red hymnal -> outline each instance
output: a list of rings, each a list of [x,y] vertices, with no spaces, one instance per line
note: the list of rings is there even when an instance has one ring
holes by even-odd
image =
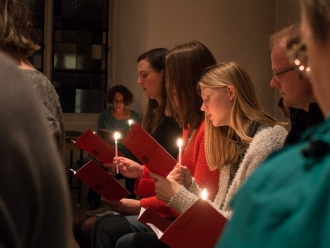
[[[75,176],[85,183],[96,192],[107,200],[117,201],[131,194],[128,190],[127,190],[119,183],[106,172],[98,163],[93,160],[88,162],[77,171],[73,171]]]
[[[154,231],[162,242],[173,248],[179,248],[184,247],[197,248],[202,247],[209,248],[214,247],[227,221],[228,220],[224,217],[207,201],[199,199],[183,213],[172,223],[161,217],[153,209],[147,208],[143,213],[142,210],[138,220],[143,223],[150,226]],[[163,221],[167,221],[167,223]]]
[[[93,133],[90,129],[87,129],[75,142],[76,145],[87,152],[98,160],[104,163],[113,163],[113,160],[115,156],[115,148],[108,143],[97,135]],[[123,156],[123,154],[118,151],[118,156]]]
[[[128,134],[122,142],[126,148],[130,150],[133,155],[143,164],[147,167],[150,171],[165,177],[172,171],[177,162],[153,137],[149,134],[137,123],[135,123]]]

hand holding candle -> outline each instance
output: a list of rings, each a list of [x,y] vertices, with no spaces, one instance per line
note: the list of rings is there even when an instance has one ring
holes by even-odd
[[[120,134],[119,132],[115,132],[114,134],[115,144],[115,157],[118,157],[118,139],[120,138]],[[116,173],[119,174],[118,161],[116,164]]]
[[[177,144],[179,148],[178,159],[178,163],[181,164],[182,152],[182,139],[180,139],[182,138],[178,139]]]

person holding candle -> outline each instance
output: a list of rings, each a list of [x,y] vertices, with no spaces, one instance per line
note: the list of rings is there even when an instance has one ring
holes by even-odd
[[[252,81],[246,71],[237,64],[233,62],[217,64],[207,69],[200,80],[198,86],[200,90],[203,103],[200,109],[205,112],[206,126],[205,135],[206,157],[210,170],[221,169],[219,189],[216,197],[214,201],[219,210],[226,218],[230,217],[232,212],[228,204],[230,200],[235,194],[237,190],[244,181],[267,156],[274,151],[282,147],[284,141],[287,133],[284,127],[274,119],[264,112],[258,103]],[[193,180],[188,169],[183,166],[179,166],[170,173],[168,178],[161,178],[157,175],[152,175],[156,182],[156,194],[159,199],[169,202],[169,206],[174,208],[181,212],[185,211],[197,198],[192,197],[193,193],[199,192],[199,187],[195,180]],[[182,182],[183,186],[180,186],[174,179]],[[171,190],[165,186],[171,186]]]
[[[181,136],[182,130],[173,118],[165,116],[165,109],[167,100],[166,96],[165,79],[165,57],[169,50],[165,48],[155,48],[140,55],[137,60],[138,64],[138,74],[139,74],[137,82],[141,87],[148,100],[147,108],[144,114],[142,122],[142,127],[166,150],[175,158],[178,154],[178,150],[175,144],[176,139]],[[85,213],[76,219],[74,225],[74,235],[76,240],[80,247],[91,247],[90,235],[94,222],[98,216],[92,215],[88,216]],[[130,206],[137,202],[137,200],[125,199],[121,201]]]
[[[132,92],[126,87],[122,85],[117,85],[110,88],[107,92],[106,98],[107,104],[112,104],[99,115],[96,134],[112,145],[116,147],[116,152],[120,151],[122,153],[127,157],[136,161],[138,160],[133,155],[121,142],[122,139],[129,131],[131,121],[141,123],[141,117],[135,111],[125,108],[133,102],[134,96]],[[76,240],[80,247],[90,247],[90,242],[88,237],[84,233],[83,229],[85,229],[88,234],[93,224],[92,220],[97,215],[103,214],[112,211],[107,207],[98,208],[101,202],[101,197],[93,190],[89,188],[88,191],[88,203],[90,206],[90,211],[77,216],[73,225],[73,232]],[[114,164],[105,164],[107,165],[102,165],[110,174],[118,179],[125,179],[125,188],[132,193],[128,198],[136,198],[134,191],[134,187],[135,179],[123,177],[122,175],[116,175],[116,168]],[[114,136],[115,132],[119,135],[116,140]]]
[[[228,204],[238,189],[249,176],[266,157],[274,151],[281,148],[288,133],[283,126],[263,111],[258,103],[253,84],[247,72],[234,62],[229,63],[223,63],[207,68],[198,84],[202,99],[201,110],[205,112],[205,144],[206,158],[210,171],[220,169],[220,175],[218,191],[213,204],[225,218],[230,218],[232,211]],[[155,190],[158,199],[168,202],[168,206],[175,209],[181,213],[188,209],[201,195],[201,189],[206,187],[199,184],[187,167],[182,165],[177,165],[167,178],[162,177],[153,173],[151,175],[155,181]],[[162,245],[155,234],[136,234],[130,242],[143,247],[156,247]]]
[[[204,114],[200,109],[201,100],[196,89],[197,83],[202,74],[204,69],[217,63],[212,54],[205,45],[197,41],[193,41],[179,45],[172,49],[166,57],[166,77],[168,97],[167,112],[176,119],[179,124],[183,129],[182,140],[182,164],[188,167],[200,185],[208,189],[210,199],[213,199],[218,188],[219,170],[210,171],[206,163],[204,145]],[[122,157],[118,157],[120,172],[124,175],[128,177],[138,178],[136,185],[136,193],[144,197],[133,207],[135,212],[129,212],[132,216],[104,216],[100,218],[95,222],[92,234],[92,247],[126,247],[134,233],[145,232],[151,232],[150,228],[137,221],[141,207],[150,207],[163,217],[172,220],[180,214],[173,209],[168,207],[165,202],[158,200],[155,196],[155,188],[154,182],[147,167],[132,162]],[[111,203],[112,207],[120,213],[125,214],[125,210],[128,208],[125,201]],[[175,139],[171,145],[178,151]],[[182,97],[172,97],[177,94]]]
[[[117,132],[121,134],[121,138],[123,138],[129,130],[129,120],[134,121],[141,123],[141,118],[138,113],[132,110],[125,108],[130,105],[133,101],[134,97],[133,93],[126,87],[122,85],[117,85],[110,88],[107,92],[106,100],[108,104],[112,104],[101,113],[98,120],[97,129],[96,134],[112,145],[115,145],[114,133]],[[98,209],[100,202],[100,196],[96,192],[89,188],[88,195],[88,201],[91,210]],[[136,198],[136,195],[134,193],[134,186],[135,180],[130,178],[126,178],[121,175],[117,175],[116,178],[119,179],[125,179],[125,186],[127,190],[131,192],[130,198]],[[124,156],[137,161],[137,160],[133,155],[120,141],[120,139],[117,139],[118,150],[125,155]],[[112,174],[113,165],[104,165]],[[105,133],[103,130],[110,131]]]

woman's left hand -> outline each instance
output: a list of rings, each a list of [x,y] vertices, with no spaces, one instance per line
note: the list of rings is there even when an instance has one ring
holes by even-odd
[[[140,212],[141,207],[140,202],[139,200],[123,198],[119,201],[106,201],[110,208],[115,211],[121,214],[125,215],[138,215]]]
[[[166,177],[166,178],[154,173],[151,173],[150,176],[154,179],[155,183],[155,192],[158,199],[166,202],[170,202],[169,201],[175,194],[178,190],[180,186],[180,184],[172,178],[170,177]]]

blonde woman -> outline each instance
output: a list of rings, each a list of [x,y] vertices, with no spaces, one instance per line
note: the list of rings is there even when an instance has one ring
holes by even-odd
[[[213,203],[226,218],[230,218],[232,212],[229,206],[230,201],[244,181],[269,154],[282,147],[284,141],[287,134],[286,130],[275,120],[262,110],[258,102],[252,82],[247,73],[237,63],[231,62],[210,67],[204,73],[198,84],[203,102],[201,108],[205,113],[205,139],[206,159],[210,170],[220,169],[219,189]],[[167,205],[182,213],[197,200],[200,194],[200,187],[191,176],[189,171],[186,167],[179,165],[166,178],[153,174],[155,181],[157,198],[170,203]]]

